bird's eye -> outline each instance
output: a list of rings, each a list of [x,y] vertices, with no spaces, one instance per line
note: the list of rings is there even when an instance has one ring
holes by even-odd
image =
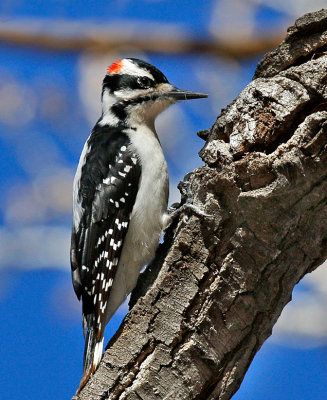
[[[139,77],[137,80],[140,87],[143,88],[148,88],[152,86],[153,86],[153,82],[150,78],[146,77]]]

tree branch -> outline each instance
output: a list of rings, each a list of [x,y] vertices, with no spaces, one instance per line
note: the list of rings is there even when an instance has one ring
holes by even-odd
[[[123,50],[141,51],[172,54],[193,53],[209,54],[238,59],[243,59],[256,56],[277,46],[281,39],[279,35],[274,36],[270,35],[256,38],[240,38],[236,40],[232,38],[223,37],[218,40],[214,39],[204,39],[192,37],[184,31],[173,25],[168,26],[155,23],[146,25],[143,21],[142,26],[136,26],[131,23],[122,25],[98,25],[79,22],[48,21],[31,19],[30,20],[22,19],[14,22],[10,21],[2,21],[0,28],[0,42],[8,43],[12,45],[36,47],[42,49],[48,50],[76,52],[89,51],[100,54],[110,51]]]
[[[181,219],[168,232],[156,258],[142,279],[147,282],[159,271],[157,278],[143,297],[136,298],[145,291],[140,284],[133,296],[134,306],[109,344],[99,368],[79,396],[80,400],[98,400],[211,399],[228,400],[237,391],[254,356],[268,337],[283,308],[290,300],[294,285],[307,273],[319,266],[327,258],[327,93],[326,89],[327,73],[327,11],[321,10],[298,19],[279,48],[266,56],[259,64],[254,79],[233,102],[221,114],[209,132],[199,133],[207,141],[200,154],[205,164],[191,173],[181,185],[183,192],[191,193],[194,203],[215,217],[202,219],[192,215],[187,221]]]

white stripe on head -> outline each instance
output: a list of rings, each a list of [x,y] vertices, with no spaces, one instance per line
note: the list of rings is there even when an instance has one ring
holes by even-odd
[[[120,100],[130,100],[141,96],[147,94],[149,94],[155,90],[153,89],[132,89],[124,88],[120,90],[116,90],[114,93],[116,97]]]
[[[154,80],[154,78],[152,74],[148,71],[137,66],[132,60],[128,59],[123,59],[120,64],[121,66],[119,70],[119,71],[111,73],[113,74],[117,73],[121,74],[125,74],[135,76],[145,76],[153,80]],[[110,71],[110,66],[109,69]]]

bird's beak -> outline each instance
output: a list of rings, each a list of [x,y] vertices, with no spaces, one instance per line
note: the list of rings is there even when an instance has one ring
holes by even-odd
[[[185,100],[202,98],[206,98],[209,96],[206,94],[204,94],[190,91],[186,90],[182,90],[177,88],[173,86],[170,91],[165,94],[167,96],[176,100]]]

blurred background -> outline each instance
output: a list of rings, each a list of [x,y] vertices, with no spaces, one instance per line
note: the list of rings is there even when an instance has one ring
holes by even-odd
[[[161,115],[157,121],[157,128],[169,165],[171,184],[170,202],[178,201],[179,195],[176,186],[185,174],[202,163],[197,154],[204,143],[195,135],[198,130],[210,128],[222,108],[232,101],[252,78],[257,63],[265,52],[276,47],[296,18],[307,12],[327,7],[327,0],[220,0],[196,1],[138,0],[86,1],[42,0],[1,0],[0,5],[0,141],[1,154],[0,175],[0,317],[1,321],[0,396],[1,400],[26,399],[58,400],[68,399],[74,394],[82,374],[83,342],[80,305],[74,295],[70,279],[69,253],[71,218],[72,181],[82,147],[100,113],[101,82],[107,68],[113,61],[128,56],[146,59],[163,71],[171,82],[182,88],[209,93],[209,100],[175,105]],[[316,399],[327,399],[327,267],[323,266],[304,279],[295,290],[292,302],[286,307],[272,335],[255,358],[235,399]],[[127,306],[123,305],[107,328],[106,341],[113,335],[126,312]]]

